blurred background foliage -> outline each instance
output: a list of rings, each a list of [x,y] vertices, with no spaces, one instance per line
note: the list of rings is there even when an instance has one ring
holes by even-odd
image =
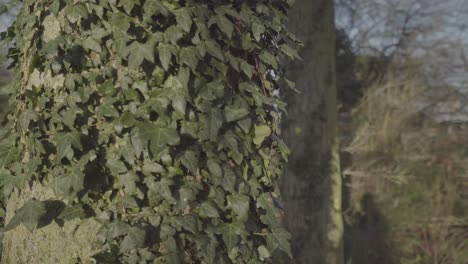
[[[337,44],[337,81],[340,103],[340,124],[344,186],[345,251],[347,263],[372,264],[377,263],[430,264],[468,264],[468,140],[468,100],[466,47],[468,38],[466,29],[468,4],[464,1],[401,0],[336,0]]]

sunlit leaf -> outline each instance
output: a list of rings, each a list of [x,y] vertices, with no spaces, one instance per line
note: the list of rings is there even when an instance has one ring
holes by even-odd
[[[254,143],[257,145],[261,145],[265,138],[271,135],[271,128],[265,125],[258,125],[260,126],[255,126],[255,134]]]

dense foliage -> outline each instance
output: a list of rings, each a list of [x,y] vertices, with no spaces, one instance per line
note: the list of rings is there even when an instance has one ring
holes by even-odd
[[[76,218],[95,217],[103,225],[101,229],[102,252],[94,257],[101,263],[262,263],[282,254],[290,255],[289,234],[281,225],[282,212],[278,203],[278,179],[289,152],[278,134],[278,121],[285,104],[273,95],[281,87],[292,84],[284,78],[278,65],[280,59],[297,57],[297,53],[285,43],[294,38],[283,27],[291,0],[119,0],[25,0],[18,19],[2,37],[15,40],[16,45],[9,53],[15,67],[16,78],[11,87],[10,111],[0,144],[1,188],[6,199],[14,188],[22,188],[32,180],[54,189],[58,201],[31,200],[18,210],[5,229],[10,230],[21,224],[32,230],[41,226],[41,220],[48,216],[60,221]]]

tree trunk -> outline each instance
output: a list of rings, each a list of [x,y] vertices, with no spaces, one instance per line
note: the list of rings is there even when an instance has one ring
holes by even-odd
[[[256,263],[290,256],[289,234],[282,226],[282,214],[276,203],[278,180],[287,157],[285,145],[276,135],[276,103],[272,89],[278,85],[269,71],[278,67],[277,45],[269,40],[281,34],[288,4],[282,1],[259,8],[256,2],[238,1],[232,6],[210,1],[163,1],[25,0],[15,27],[16,48],[13,52],[16,76],[10,101],[11,111],[8,117],[10,134],[0,132],[0,139],[9,137],[0,153],[13,152],[8,159],[0,156],[0,189],[6,197],[7,209],[2,263],[88,263],[93,259],[99,263]],[[291,55],[287,46],[281,46],[284,55]],[[87,216],[95,219],[76,220]],[[246,38],[249,31],[254,38]]]
[[[333,1],[325,0],[301,0],[296,2],[295,8],[291,11],[290,16],[289,29],[305,44],[300,52],[303,62],[296,63],[288,68],[289,77],[294,81],[300,93],[292,93],[287,95],[287,102],[289,106],[288,116],[283,128],[284,135],[287,143],[291,150],[291,154],[286,172],[283,178],[282,189],[286,212],[286,222],[292,235],[293,251],[295,263],[316,263],[339,264],[343,263],[343,229],[341,213],[341,182],[336,125],[337,115],[335,77],[335,35]]]

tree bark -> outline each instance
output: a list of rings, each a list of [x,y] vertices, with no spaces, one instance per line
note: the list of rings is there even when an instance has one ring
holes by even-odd
[[[66,221],[62,227],[54,222],[46,226],[31,232],[21,225],[14,229],[5,233],[3,240],[1,264],[57,263],[73,263],[72,259],[79,259],[85,263],[95,254],[98,253],[102,246],[96,239],[101,225],[91,218],[83,220],[77,219]],[[15,211],[25,204],[24,203],[33,198],[40,200],[51,200],[56,199],[54,192],[50,189],[42,186],[38,183],[34,183],[30,188],[27,187],[20,192],[17,190],[13,192],[12,196],[8,199],[6,221],[8,223],[14,215]]]
[[[337,135],[337,116],[335,74],[335,34],[333,1],[325,0],[299,0],[290,14],[289,29],[304,43],[304,47],[299,51],[303,61],[295,63],[288,67],[288,75],[295,83],[300,93],[291,93],[286,95],[289,107],[287,119],[283,126],[283,131],[286,142],[291,150],[289,161],[282,183],[283,198],[285,202],[286,214],[286,223],[292,235],[292,243],[294,259],[294,263],[315,263],[340,264],[344,262],[343,255],[343,227],[341,213],[341,181]]]

